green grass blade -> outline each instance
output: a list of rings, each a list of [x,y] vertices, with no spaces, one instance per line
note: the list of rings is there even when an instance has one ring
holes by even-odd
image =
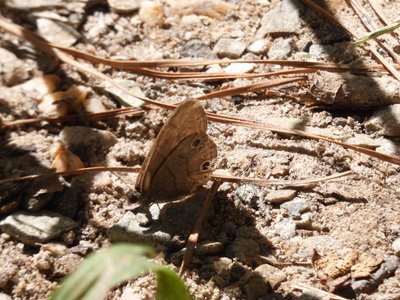
[[[381,35],[388,33],[400,27],[400,20],[399,20],[394,23],[381,28],[364,36],[356,41],[351,45],[355,46],[359,46],[364,43],[372,39],[374,39],[380,36]]]
[[[157,272],[156,270],[157,278],[157,287],[156,300],[190,300],[191,298],[189,293],[186,287],[183,283],[178,275],[170,269],[165,267],[161,267]]]

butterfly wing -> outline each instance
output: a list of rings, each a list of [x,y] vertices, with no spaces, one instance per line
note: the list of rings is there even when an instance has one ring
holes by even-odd
[[[152,147],[143,164],[142,169],[138,176],[136,183],[136,189],[146,196],[152,197],[152,194],[162,194],[154,191],[160,188],[160,184],[154,185],[153,183],[156,174],[161,174],[165,171],[163,166],[167,160],[177,148],[181,145],[184,140],[191,136],[197,135],[206,136],[211,140],[206,134],[207,126],[207,120],[203,107],[195,100],[186,100],[175,109],[160,131]],[[165,186],[167,185],[167,181],[173,179],[164,177],[166,181]],[[178,169],[181,168],[181,165],[174,167]],[[167,194],[173,195],[173,190]],[[172,164],[167,168],[173,169]],[[211,141],[214,146],[216,145]]]
[[[192,193],[201,186],[207,183],[213,170],[213,165],[217,155],[217,147],[213,140],[204,132],[200,134],[194,134],[185,138],[175,149],[155,174],[151,184],[151,188],[148,193],[149,197],[158,201],[165,201]]]

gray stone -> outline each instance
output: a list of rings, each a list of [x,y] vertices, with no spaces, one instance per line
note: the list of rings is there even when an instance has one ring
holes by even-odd
[[[118,223],[110,227],[106,232],[109,239],[113,242],[121,242],[144,243],[148,243],[154,245],[158,243],[167,244],[171,240],[171,236],[169,234],[161,232],[158,229],[160,228],[146,227],[140,225],[141,221],[139,217],[132,212],[128,211],[122,218]]]
[[[286,209],[293,218],[300,218],[300,217],[302,213],[309,210],[311,208],[310,207],[307,201],[299,197],[296,197],[295,199],[285,203],[280,206],[285,209]]]
[[[76,43],[79,38],[80,38],[80,34],[70,25],[68,23],[62,22],[58,20],[47,18],[39,18],[35,21],[40,35],[47,40],[51,42],[57,43],[64,46],[69,47]]]
[[[399,256],[400,258],[400,238],[397,238],[392,244],[392,248],[394,251],[395,255]]]
[[[266,196],[266,200],[267,200],[272,203],[283,203],[283,202],[291,200],[296,196],[297,192],[296,190],[292,190],[289,189],[285,190],[276,190],[269,192]]]
[[[256,205],[255,204],[259,199],[260,192],[260,188],[258,186],[251,184],[246,184],[238,187],[235,191],[236,196],[240,199],[241,202],[249,203],[253,204],[254,207]]]
[[[235,39],[221,38],[214,47],[213,51],[221,58],[227,57],[232,59],[239,58],[245,50],[247,45],[242,41],[238,39]]]
[[[284,0],[271,10],[265,15],[261,21],[262,25],[257,32],[257,36],[261,38],[270,33],[299,33],[301,26],[301,19],[300,17],[304,10],[304,6],[300,2],[291,0]]]
[[[193,58],[212,59],[216,59],[218,58],[216,54],[210,49],[209,45],[206,44],[202,41],[198,39],[192,39],[180,48],[180,53],[183,58]]]
[[[274,229],[277,234],[283,239],[287,240],[295,236],[296,232],[296,225],[294,221],[290,219],[287,219],[275,224]]]
[[[259,266],[253,271],[257,273],[268,282],[271,287],[271,288],[275,290],[279,285],[282,282],[286,279],[286,275],[284,272],[277,268],[268,264],[264,264]]]
[[[138,98],[126,93],[108,82],[104,82],[105,90],[109,93],[123,106],[141,107],[145,102]],[[113,80],[114,81],[138,97],[145,98],[145,95],[139,86],[134,80],[130,80],[119,78]]]
[[[369,293],[376,289],[384,280],[392,276],[400,265],[400,258],[396,256],[390,255],[391,256],[386,256],[384,261],[379,267],[371,276],[369,279],[353,280],[351,284],[351,288],[357,293]]]
[[[336,47],[332,45],[324,45],[315,44],[311,45],[309,50],[309,54],[313,55],[319,58],[327,58],[332,57],[336,49]]]
[[[0,227],[2,231],[19,240],[27,244],[42,243],[58,237],[63,233],[72,229],[77,225],[72,219],[50,211],[41,211],[33,213],[21,212],[17,212],[9,216],[0,222]]]
[[[116,136],[108,131],[95,129],[87,127],[81,126],[73,126],[69,127],[66,127],[60,132],[59,137],[62,142],[67,145],[69,149],[75,154],[79,156],[83,161],[88,161],[92,160],[96,153],[103,153],[110,147],[114,145],[117,141]]]
[[[292,42],[293,40],[290,38],[282,39],[284,38],[279,38],[275,40],[274,41],[271,47],[268,52],[268,58],[271,59],[287,59],[291,52]]]
[[[376,147],[376,151],[383,153],[389,154],[391,155],[400,156],[400,146],[399,144],[395,142],[385,138],[381,138],[380,140],[379,138],[380,145],[377,149]]]
[[[32,181],[29,185],[25,190],[25,194],[22,200],[22,207],[29,211],[36,211],[42,208],[49,203],[54,195],[54,193],[62,191],[64,188],[62,184],[59,179],[60,178],[54,177],[48,178],[38,178]]]
[[[225,73],[234,74],[242,74],[250,72],[253,70],[254,70],[255,64],[253,63],[233,63],[231,64],[225,68],[224,69]]]

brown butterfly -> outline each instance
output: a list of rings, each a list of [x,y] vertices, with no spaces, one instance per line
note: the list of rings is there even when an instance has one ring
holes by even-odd
[[[195,100],[185,100],[174,111],[163,126],[143,164],[136,182],[136,189],[144,196],[153,202],[164,202],[174,200],[194,192],[208,181],[213,170],[213,163],[217,156],[217,147],[213,140],[207,134],[207,118],[203,107]]]

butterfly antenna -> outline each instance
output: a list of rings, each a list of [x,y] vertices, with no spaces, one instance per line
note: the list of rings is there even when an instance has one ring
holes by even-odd
[[[207,194],[205,202],[203,207],[199,215],[192,231],[189,237],[186,246],[186,250],[179,270],[179,274],[181,277],[188,265],[192,257],[193,251],[198,241],[203,221],[207,213],[208,208],[218,189],[222,181],[213,181],[212,185]]]
[[[129,187],[129,184],[123,180],[121,176],[119,176],[116,172],[112,171],[109,171],[121,181],[128,187]],[[102,166],[106,168],[108,166],[104,165],[106,164],[100,163]]]

